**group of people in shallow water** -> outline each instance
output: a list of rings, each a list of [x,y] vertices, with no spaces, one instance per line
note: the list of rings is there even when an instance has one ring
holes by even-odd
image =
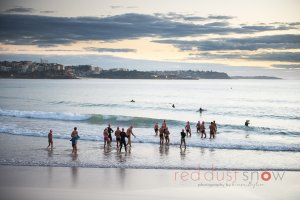
[[[117,126],[116,132],[112,129],[110,124],[107,125],[109,126],[105,128],[103,132],[104,142],[104,149],[106,146],[111,146],[112,138],[112,133],[114,132],[116,139],[117,150],[121,152],[123,145],[127,153],[127,146],[131,147],[131,140],[132,136],[136,137],[133,132],[133,128],[132,124],[125,132],[124,128],[121,129]],[[170,141],[170,132],[166,122],[166,120],[164,120],[159,128],[158,122],[154,126],[155,136],[159,135],[160,141],[160,145],[164,144],[169,145]],[[183,144],[186,149],[186,144],[185,137],[191,137],[192,134],[190,122],[188,121],[185,126],[180,133],[181,137],[180,147],[181,149]],[[75,126],[71,134],[72,150],[72,154],[77,154],[77,140],[80,139],[77,129]],[[206,138],[206,131],[205,122],[198,121],[196,125],[197,133],[201,133],[201,138]],[[210,139],[214,139],[216,135],[217,131],[217,125],[215,121],[211,122],[209,128],[210,132]],[[51,150],[53,147],[53,132],[51,129],[48,135],[48,149],[51,145]],[[127,142],[125,141],[127,137]]]

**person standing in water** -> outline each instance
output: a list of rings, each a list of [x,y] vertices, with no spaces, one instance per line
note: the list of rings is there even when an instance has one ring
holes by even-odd
[[[202,132],[200,130],[201,124],[199,120],[197,124],[196,123],[197,133],[198,133]]]
[[[213,122],[212,121],[209,127],[210,131],[210,139],[215,138],[215,126]]]
[[[48,147],[47,147],[48,149],[51,145],[51,149],[53,149],[53,138],[52,129],[50,129],[50,132],[48,134]]]
[[[215,137],[217,133],[217,125],[214,119],[213,124],[215,129],[214,134]]]
[[[119,151],[121,152],[121,150],[124,144],[125,149],[126,153],[127,151],[126,139],[125,139],[127,136],[128,135],[124,132],[124,128],[122,128],[122,131],[120,133],[120,138],[121,136],[120,143],[120,147]]]
[[[115,133],[117,144],[117,148],[118,150],[121,140],[121,135],[120,137],[121,130],[120,132],[119,127],[117,127],[117,131],[116,129]]]
[[[166,120],[164,120],[161,126],[163,128],[163,132],[164,134],[167,127]]]
[[[170,133],[168,128],[167,126],[165,133],[165,141],[168,146],[170,141],[169,137]]]
[[[159,132],[160,141],[160,145],[163,145],[164,143],[164,131],[163,127],[160,127]]]
[[[108,128],[105,128],[103,132],[104,142],[104,149],[107,143],[108,146],[110,142],[110,140],[108,130]]]
[[[128,143],[126,144],[129,145],[131,148],[131,135],[134,135],[132,136],[137,137],[133,134],[132,130],[133,128],[132,124],[127,130]]]
[[[158,135],[158,131],[159,127],[157,122],[154,126],[154,130],[156,134],[156,137]]]
[[[77,127],[74,127],[74,129],[72,133],[71,134],[71,140],[69,141],[72,141],[72,149],[73,147],[72,154],[74,153],[77,154],[77,140],[80,138],[78,134]]]
[[[184,129],[182,129],[181,134],[181,142],[180,147],[181,149],[183,142],[184,144],[184,148],[186,148],[186,144],[185,140],[186,134],[184,131]]]
[[[112,135],[110,135],[114,132],[113,129],[112,129],[110,124],[109,123],[107,129],[109,136],[109,140],[110,138],[109,145],[112,141]]]
[[[205,123],[203,120],[202,123],[200,127],[201,137],[202,139],[204,134],[204,138],[206,138],[206,134],[205,130],[206,128],[205,127]]]
[[[190,122],[188,121],[185,127],[185,129],[188,137],[188,135],[189,133],[191,137],[191,131]]]

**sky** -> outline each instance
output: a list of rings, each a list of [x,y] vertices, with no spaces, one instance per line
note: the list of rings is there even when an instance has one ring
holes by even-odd
[[[27,60],[38,61],[42,59],[67,65],[86,64],[108,68],[122,67],[130,69],[145,70],[209,70],[225,72],[233,76],[275,76],[288,79],[300,79],[300,0],[173,0],[30,0],[0,0],[0,60]]]

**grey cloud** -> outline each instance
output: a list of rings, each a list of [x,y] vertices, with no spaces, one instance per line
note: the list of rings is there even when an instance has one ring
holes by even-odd
[[[55,13],[55,11],[49,10],[43,10],[45,11],[40,11],[40,13],[50,14],[51,13]]]
[[[206,51],[215,51],[238,50],[247,50],[252,51],[260,49],[300,49],[300,35],[285,34],[283,35],[274,35],[254,37],[240,38],[222,38],[211,40],[192,41],[176,40],[156,40],[153,42],[172,44],[181,50],[185,50],[195,48],[199,50]]]
[[[101,48],[89,47],[84,49],[89,51],[104,52],[124,52],[122,53],[131,52],[136,52],[136,50],[135,49],[123,48]]]
[[[212,34],[216,34],[223,35],[233,33],[252,33],[261,32],[265,30],[262,26],[262,29],[245,27],[232,27],[225,24],[208,24],[204,25],[191,23],[177,22],[160,17],[151,15],[129,13],[120,15],[99,18],[95,17],[58,17],[27,15],[18,15],[4,14],[0,15],[0,42],[7,44],[31,44],[41,46],[54,46],[60,44],[69,44],[76,41],[96,40],[101,41],[132,39],[144,37],[159,37],[164,38],[190,36]],[[272,30],[277,30],[277,28],[273,26]]]
[[[232,16],[218,15],[211,15],[207,18],[211,19],[226,20],[236,18]]]
[[[30,13],[34,12],[34,9],[32,8],[19,7],[15,7],[15,8],[8,9],[3,12],[8,13]]]
[[[300,61],[300,53],[290,52],[281,52],[263,53],[253,54],[233,53],[220,53],[214,54],[216,53],[203,52],[205,53],[193,54],[189,54],[191,55],[193,59],[208,59],[206,58],[213,59],[240,59],[258,61],[277,61],[284,62],[299,63]]]
[[[298,69],[296,70],[300,69],[300,64],[273,64],[275,65],[271,65],[276,68],[287,69]]]

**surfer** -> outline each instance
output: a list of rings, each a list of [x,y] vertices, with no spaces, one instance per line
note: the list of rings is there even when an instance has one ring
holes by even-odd
[[[74,127],[74,129],[71,134],[71,140],[70,140],[72,143],[72,149],[73,147],[72,151],[72,155],[73,153],[77,154],[77,140],[80,138],[78,134],[77,127]]]
[[[208,111],[206,109],[202,109],[200,106],[199,110],[196,111],[202,113],[204,111]]]
[[[47,147],[48,149],[51,145],[51,149],[53,149],[53,138],[52,129],[50,129],[50,132],[48,134],[48,147]]]
[[[175,108],[175,105],[173,103],[172,107]]]
[[[246,120],[245,122],[245,126],[249,126],[250,122],[250,120]]]
[[[134,103],[136,101],[132,99],[130,102]]]

